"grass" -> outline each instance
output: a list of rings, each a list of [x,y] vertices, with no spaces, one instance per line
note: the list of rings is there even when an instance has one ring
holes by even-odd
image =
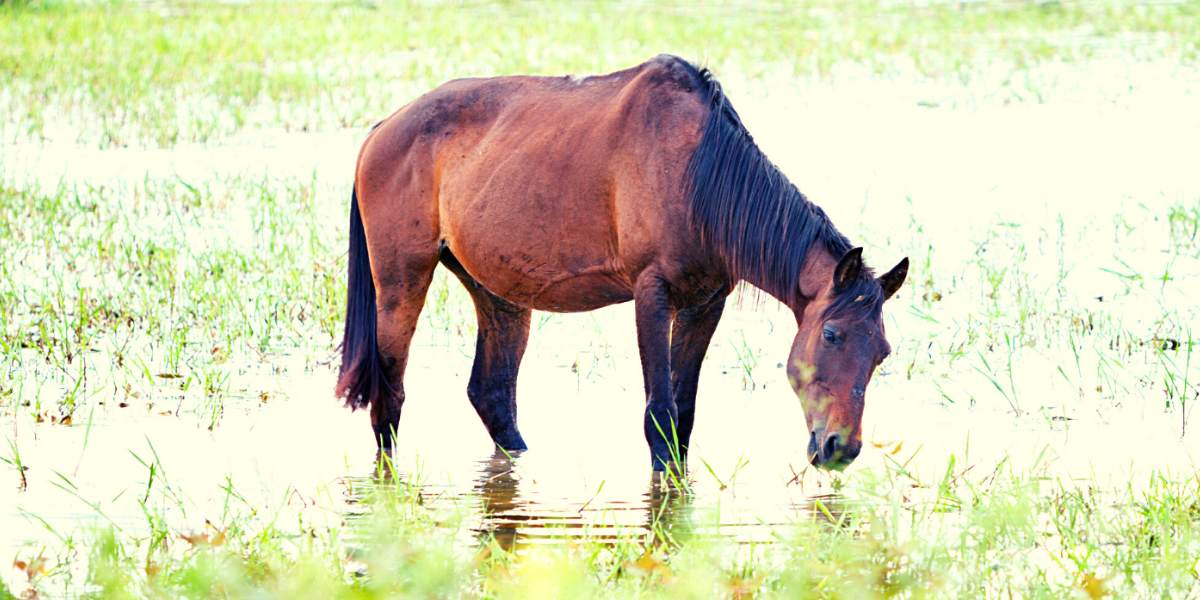
[[[132,454],[145,480],[134,487],[141,522],[106,517],[110,499],[94,497],[78,472],[51,473],[31,460],[31,437],[73,426],[88,453],[93,421],[156,414],[219,432],[226,415],[288,397],[263,380],[332,369],[343,306],[346,179],[266,175],[29,183],[0,157],[0,424],[13,424],[1,457],[0,484],[24,489],[37,482],[62,491],[93,524],[71,528],[34,510],[24,516],[45,526],[46,538],[19,546],[7,582],[12,592],[110,597],[598,597],[1195,596],[1200,583],[1200,477],[1156,468],[1120,489],[1054,475],[1042,464],[980,464],[959,453],[935,476],[919,474],[901,443],[884,448],[885,467],[837,476],[837,499],[817,499],[794,523],[774,530],[771,544],[739,544],[714,532],[687,478],[677,476],[650,496],[651,523],[641,532],[548,547],[513,547],[475,525],[472,506],[446,506],[414,475],[345,484],[354,509],[334,516],[253,498],[229,477],[217,502],[190,498],[152,445]],[[49,142],[102,148],[217,143],[264,128],[303,131],[362,128],[446,78],[475,74],[605,72],[665,51],[707,60],[736,81],[834,80],[848,67],[879,77],[987,87],[1001,105],[1046,103],[1059,90],[1032,76],[1038,65],[1160,60],[1194,69],[1200,54],[1200,3],[948,3],[917,7],[856,2],[728,8],[632,3],[470,4],[353,3],[179,4],[0,2],[0,138],[5,153]],[[930,402],[1003,411],[1052,424],[1137,403],[1172,417],[1183,437],[1200,394],[1192,285],[1200,252],[1200,195],[1148,200],[1157,189],[1085,222],[1054,214],[1050,223],[996,219],[964,251],[931,241],[913,207],[898,229],[869,243],[911,255],[915,268],[888,325],[901,332],[881,376],[921,384]],[[719,332],[706,372],[723,372],[757,393],[779,393],[779,335],[742,320]],[[424,345],[469,354],[476,330],[473,310],[457,282],[438,272],[419,330]],[[580,386],[610,375],[617,365],[604,323],[592,321],[596,345],[570,365]],[[701,461],[691,471],[736,489],[741,461],[726,474]],[[1080,286],[1101,279],[1103,299],[1081,298]],[[558,317],[537,315],[539,331]]]
[[[402,2],[272,3],[244,5],[167,4],[151,9],[121,2],[76,6],[52,1],[0,6],[0,76],[9,82],[0,104],[11,118],[8,137],[68,136],[103,145],[205,141],[249,127],[282,127],[294,130],[366,125],[394,110],[400,99],[410,98],[445,80],[469,74],[599,72],[641,61],[664,50],[721,64],[723,70],[758,77],[781,65],[795,75],[826,75],[841,64],[861,64],[881,73],[916,71],[917,75],[969,79],[994,62],[1012,65],[1015,78],[1027,64],[1124,52],[1192,61],[1200,55],[1200,9],[1194,2],[1141,6],[1131,2],[1086,2],[936,3],[918,8],[899,4],[885,9],[870,1],[830,2],[823,0],[794,6],[686,9],[650,3],[457,4]]]
[[[47,421],[68,419],[99,396],[101,404],[136,404],[147,410],[185,410],[203,415],[215,426],[224,397],[251,394],[250,390],[230,388],[230,373],[262,364],[285,349],[309,348],[308,339],[331,340],[338,327],[341,268],[332,240],[318,226],[312,182],[214,181],[200,189],[181,181],[164,181],[123,188],[60,188],[47,193],[0,188],[0,235],[13,244],[1,267],[6,275],[0,294],[5,300],[0,331],[7,364],[20,367],[24,388],[6,391],[8,406],[26,406]],[[211,235],[214,224],[230,220],[250,223],[248,238],[231,231],[221,237]]]
[[[851,481],[838,505],[817,503],[812,517],[777,529],[773,545],[743,546],[699,532],[685,493],[664,491],[663,508],[647,533],[614,541],[531,548],[514,553],[486,536],[467,548],[456,540],[467,524],[461,512],[429,507],[419,487],[387,477],[358,485],[358,502],[369,504],[372,511],[332,530],[308,524],[282,525],[278,514],[242,505],[232,482],[226,489],[226,509],[219,521],[203,521],[193,530],[170,529],[164,510],[171,500],[169,483],[161,482],[145,505],[145,522],[138,535],[109,525],[73,535],[68,546],[86,550],[86,561],[77,554],[19,556],[19,563],[41,565],[24,575],[31,587],[49,593],[81,589],[100,597],[180,596],[381,598],[388,597],[754,597],[1017,596],[1021,597],[1122,596],[1143,589],[1174,597],[1194,592],[1200,563],[1200,478],[1150,477],[1143,491],[1099,492],[1095,489],[1002,464],[990,473],[964,473],[951,455],[941,481],[915,481],[898,462],[881,473]],[[82,571],[70,570],[74,561],[87,563]]]
[[[4,457],[0,457],[0,460],[9,465],[16,471],[19,483],[18,489],[24,491],[28,486],[28,482],[25,472],[27,469],[22,460],[20,450],[15,440],[10,439],[6,439],[8,447],[8,455]]]

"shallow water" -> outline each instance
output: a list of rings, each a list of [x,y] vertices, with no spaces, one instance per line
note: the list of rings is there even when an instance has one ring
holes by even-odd
[[[986,81],[970,89],[937,82],[914,84],[849,76],[826,82],[754,84],[724,77],[740,112],[769,155],[854,239],[866,245],[868,262],[887,267],[904,254],[927,257],[885,315],[896,356],[879,370],[868,392],[863,456],[840,476],[806,469],[807,426],[781,367],[795,329],[794,319],[773,302],[746,298],[726,312],[702,374],[687,496],[664,491],[652,481],[642,427],[642,390],[630,305],[579,315],[537,315],[519,383],[519,424],[531,449],[513,460],[497,455],[466,398],[473,335],[438,331],[423,320],[409,366],[396,469],[434,505],[465,514],[469,535],[492,534],[506,546],[647,535],[655,518],[669,521],[669,530],[769,542],[786,524],[813,516],[815,503],[836,504],[838,483],[899,463],[917,480],[936,481],[953,455],[958,470],[990,470],[1003,460],[1053,476],[1117,488],[1140,484],[1151,469],[1184,474],[1197,471],[1197,424],[1182,436],[1180,409],[1165,410],[1151,346],[1111,349],[1112,339],[1096,333],[1077,362],[1059,330],[1031,333],[1041,343],[1012,351],[1011,390],[999,393],[977,359],[954,352],[989,323],[973,264],[1019,262],[1029,290],[1060,290],[1031,304],[1035,311],[1067,311],[1110,321],[1113,337],[1126,331],[1140,340],[1186,337],[1198,321],[1200,259],[1165,252],[1160,217],[1173,202],[1200,202],[1189,140],[1200,139],[1196,73],[1154,63],[1135,68],[1098,62],[1085,68],[1052,65],[1032,75],[1051,92],[1046,102],[1015,105],[974,92],[991,89]],[[26,466],[27,490],[18,491],[16,470],[0,467],[0,547],[8,554],[56,544],[75,527],[110,524],[136,531],[145,524],[139,500],[160,502],[177,531],[197,530],[222,516],[234,490],[246,505],[310,524],[340,523],[361,514],[361,494],[373,484],[374,447],[365,413],[350,414],[333,399],[331,369],[278,364],[276,373],[251,369],[232,387],[263,391],[267,400],[230,401],[214,431],[204,419],[141,406],[84,408],[71,426],[34,422],[28,413],[0,417],[5,437],[16,441]],[[247,133],[208,147],[100,150],[59,143],[5,145],[0,166],[15,184],[136,183],[149,176],[201,181],[223,176],[315,178],[333,227],[340,227],[361,130],[322,134]],[[1113,268],[1145,273],[1150,281],[1169,267],[1171,285],[1131,285],[1110,273]],[[1116,388],[1101,372],[1115,358],[1120,360]],[[992,362],[1004,358],[1001,349],[987,349]]]
[[[932,401],[928,382],[906,380],[902,371],[880,370],[868,395],[863,456],[842,475],[806,468],[807,431],[801,410],[780,367],[751,390],[732,369],[727,331],[743,319],[768,319],[782,330],[788,317],[779,311],[735,309],[721,327],[702,378],[689,475],[691,494],[682,495],[654,481],[641,431],[642,405],[630,307],[620,306],[594,314],[565,316],[534,333],[519,384],[519,423],[531,449],[511,459],[497,454],[464,395],[471,364],[467,348],[428,345],[414,349],[407,382],[408,395],[395,462],[398,478],[417,485],[428,504],[467,515],[465,525],[473,534],[488,533],[507,545],[559,542],[570,538],[610,539],[649,535],[657,518],[671,531],[695,535],[723,535],[740,541],[769,542],[789,523],[814,516],[814,501],[836,504],[836,481],[898,461],[917,479],[936,482],[953,454],[959,470],[989,470],[1005,458],[1024,468],[1040,463],[1043,474],[1120,488],[1155,470],[1186,474],[1197,470],[1196,433],[1180,437],[1178,417],[1144,401],[1098,410],[1075,408],[1015,416],[991,406],[949,406]],[[15,473],[7,472],[0,493],[2,544],[11,550],[54,539],[45,526],[64,533],[80,525],[109,523],[138,532],[145,522],[138,502],[146,496],[150,463],[157,462],[152,498],[167,490],[164,509],[179,530],[201,529],[205,520],[220,521],[228,498],[227,481],[247,504],[310,524],[337,523],[362,512],[357,505],[376,474],[375,453],[366,413],[345,411],[331,396],[332,371],[277,379],[270,401],[232,408],[212,432],[190,418],[131,409],[100,409],[90,425],[84,417],[72,426],[36,424],[26,417],[8,421],[27,466],[28,490],[17,492]],[[611,350],[606,363],[581,376],[581,359],[599,339]],[[786,354],[790,332],[765,338],[776,354]]]

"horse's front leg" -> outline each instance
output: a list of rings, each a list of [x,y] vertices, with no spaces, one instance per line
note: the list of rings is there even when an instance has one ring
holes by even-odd
[[[705,304],[680,310],[675,317],[671,337],[670,363],[673,398],[678,410],[678,436],[682,458],[686,459],[693,427],[699,372],[709,344],[721,317],[725,303],[725,297],[722,293],[717,299]]]
[[[671,393],[670,376],[670,326],[673,315],[668,299],[667,285],[657,274],[648,270],[639,277],[634,289],[635,312],[638,342],[644,379],[644,386],[647,400],[644,421],[644,433],[651,450],[652,469],[659,472],[683,459],[679,448],[678,411]]]

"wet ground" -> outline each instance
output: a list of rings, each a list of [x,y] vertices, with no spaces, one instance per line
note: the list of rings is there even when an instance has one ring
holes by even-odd
[[[702,375],[688,496],[665,493],[652,482],[642,430],[642,395],[630,305],[579,315],[537,316],[519,387],[519,422],[531,450],[513,459],[497,455],[465,396],[472,344],[422,323],[410,364],[396,467],[432,504],[464,514],[467,535],[488,531],[506,543],[547,543],[582,535],[595,539],[644,534],[657,514],[690,531],[768,542],[780,525],[812,516],[816,502],[835,504],[839,481],[899,463],[918,480],[935,481],[954,455],[957,469],[992,469],[1002,460],[1050,475],[1122,488],[1154,469],[1194,474],[1200,454],[1195,426],[1183,436],[1180,409],[1164,411],[1151,348],[1124,351],[1118,381],[1148,380],[1110,390],[1095,384],[1107,350],[1086,353],[1079,362],[1061,342],[1067,332],[1041,329],[1029,335],[1045,341],[1015,351],[1009,391],[998,391],[976,358],[954,352],[973,331],[999,326],[981,317],[984,280],[964,274],[964,264],[1020,264],[1031,290],[1059,290],[1031,301],[1032,310],[1090,313],[1143,341],[1188,334],[1185,324],[1195,325],[1200,262],[1194,254],[1167,257],[1158,220],[1174,202],[1200,202],[1191,140],[1200,139],[1196,74],[1152,64],[1113,78],[1094,70],[1121,69],[1098,61],[1089,69],[1061,66],[1038,71],[1050,93],[1048,101],[1009,106],[1005,100],[942,84],[906,85],[845,76],[840,85],[788,83],[766,95],[763,83],[725,83],[745,120],[768,153],[880,267],[907,253],[928,258],[887,311],[887,328],[897,352],[868,389],[864,454],[845,474],[829,475],[806,469],[807,428],[781,367],[796,325],[775,302],[747,297],[724,318]],[[68,427],[0,416],[5,436],[19,440],[28,486],[19,492],[15,469],[0,473],[0,548],[38,547],[87,524],[145,525],[139,502],[170,486],[170,515],[183,527],[200,527],[235,501],[310,523],[340,522],[360,511],[355,505],[374,472],[374,449],[365,414],[345,411],[332,397],[332,369],[282,365],[244,373],[238,386],[264,390],[268,399],[233,403],[214,431],[190,417],[132,408],[100,407]],[[246,133],[220,144],[160,150],[83,148],[64,141],[4,146],[3,173],[18,184],[120,181],[173,176],[192,181],[227,175],[315,178],[326,194],[331,225],[344,222],[344,196],[362,130],[324,134]],[[1155,276],[1170,268],[1171,286],[1131,286],[1110,271],[1116,267]],[[1089,352],[1113,342],[1101,336],[1085,339]]]

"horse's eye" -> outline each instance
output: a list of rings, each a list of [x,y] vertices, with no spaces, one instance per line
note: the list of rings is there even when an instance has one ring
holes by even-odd
[[[840,341],[839,337],[836,330],[830,326],[826,325],[823,329],[823,337],[826,342],[832,345],[837,345]]]

